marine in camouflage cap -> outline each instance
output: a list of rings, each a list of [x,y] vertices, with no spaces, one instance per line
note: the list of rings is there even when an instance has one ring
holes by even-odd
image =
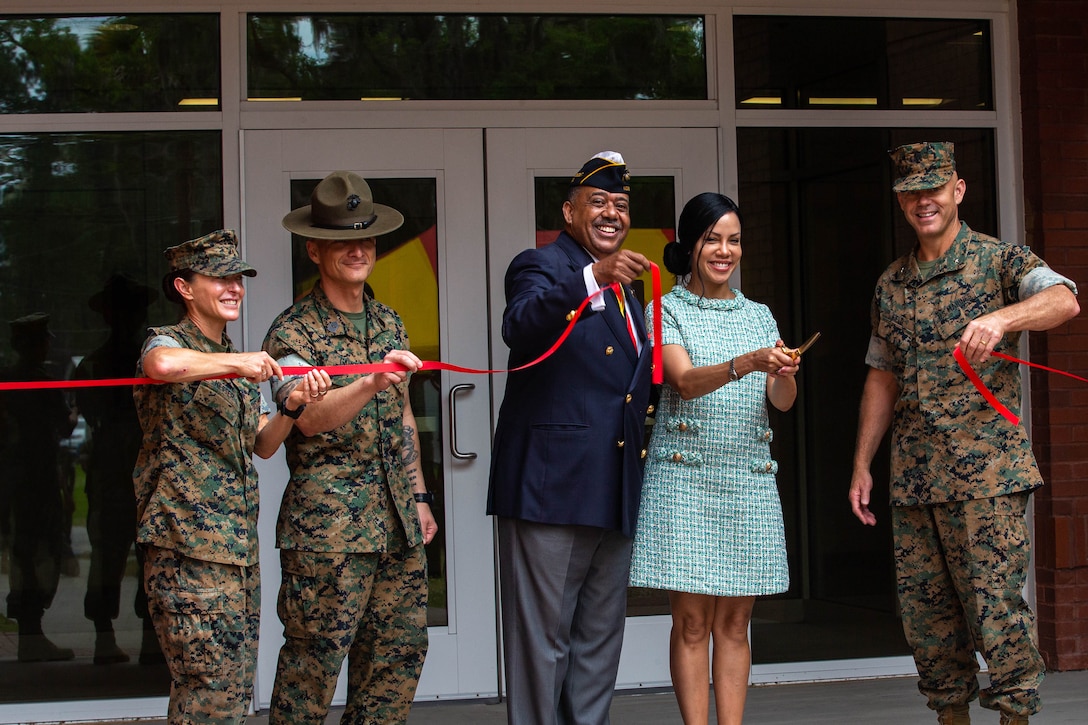
[[[949,182],[955,173],[954,144],[950,142],[920,142],[900,146],[889,153],[894,163],[897,178],[893,185],[893,190],[897,192],[906,192],[937,188]]]
[[[173,280],[191,271],[211,277],[223,278],[239,274],[252,277],[257,275],[256,270],[240,258],[238,238],[234,230],[222,229],[166,249],[164,255],[172,270],[163,279],[162,285],[165,294],[172,301],[178,303],[182,301],[173,286]]]

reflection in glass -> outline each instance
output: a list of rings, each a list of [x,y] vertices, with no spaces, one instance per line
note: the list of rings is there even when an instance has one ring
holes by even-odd
[[[704,25],[702,16],[606,15],[321,14],[323,15],[249,14],[247,18],[247,94],[250,100],[403,100],[707,99],[707,79]]]
[[[958,170],[967,181],[968,191],[959,215],[979,231],[996,230],[993,177],[993,131],[974,129],[805,129],[743,128],[738,130],[740,205],[745,217],[743,287],[746,295],[769,305],[787,342],[798,341],[819,330],[822,340],[804,356],[797,404],[789,414],[772,413],[773,455],[779,463],[778,481],[785,520],[792,588],[785,594],[757,600],[751,625],[754,664],[908,655],[897,613],[888,498],[887,443],[873,462],[874,489],[870,505],[877,518],[877,527],[864,527],[852,516],[845,495],[852,467],[858,407],[865,376],[864,356],[870,334],[869,309],[877,277],[892,261],[909,250],[915,242],[891,190],[891,166],[886,150],[900,144],[926,139],[955,141]]]
[[[367,282],[367,294],[396,311],[404,323],[413,352],[422,360],[440,361],[437,199],[437,184],[435,178],[366,178],[375,202],[390,204],[405,216],[402,228],[377,238],[377,263]],[[439,526],[438,534],[427,547],[429,578],[428,626],[448,625],[447,596],[445,493],[442,450],[443,430],[441,371],[417,371],[410,378],[409,395],[418,426],[421,450],[421,465],[428,490],[435,494],[434,514]],[[306,251],[304,238],[292,233],[292,299],[296,300],[307,294],[319,276]],[[312,192],[321,178],[291,180],[291,209],[309,204]]]
[[[675,239],[675,179],[670,176],[633,176],[631,180],[631,228],[622,248],[641,253],[659,266],[663,293],[671,289],[673,280],[663,265],[663,247]],[[564,227],[562,206],[568,195],[570,177],[536,177],[535,182],[536,247],[550,244]],[[640,588],[628,588],[627,616],[643,616],[669,613],[667,592]],[[630,285],[644,308],[653,292],[651,274],[647,272]],[[646,441],[653,423],[652,418],[647,418]]]
[[[855,18],[845,17],[737,15],[734,20],[737,108],[903,109],[910,110],[993,110],[990,23],[984,20]]]
[[[157,292],[166,267],[161,250],[222,225],[221,138],[220,132],[36,134],[0,135],[0,379],[29,381],[131,377],[147,325],[175,322],[178,311]],[[131,545],[136,531],[131,473],[138,439],[133,427],[130,388],[104,387],[89,389],[0,391],[0,662],[0,702],[165,696],[170,680],[153,638],[146,639],[138,565]]]
[[[0,17],[0,113],[139,112],[218,109],[220,93],[219,19],[217,14],[151,14],[145,15]]]

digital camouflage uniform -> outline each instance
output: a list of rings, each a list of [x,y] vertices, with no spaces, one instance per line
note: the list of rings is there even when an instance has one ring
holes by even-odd
[[[277,545],[281,550],[282,583],[277,604],[286,642],[280,652],[269,723],[323,723],[344,657],[348,655],[348,700],[343,723],[397,723],[407,719],[427,649],[427,570],[421,528],[410,482],[401,461],[406,381],[377,394],[352,421],[331,431],[306,437],[296,427],[285,442],[291,477],[284,494],[277,524]],[[318,282],[313,291],[274,320],[264,344],[265,351],[285,365],[334,365],[379,362],[392,350],[410,348],[404,328],[396,312],[370,298],[365,301],[367,335],[333,307]],[[273,389],[278,400],[290,393],[291,379]],[[336,377],[337,385],[348,385],[356,376]]]
[[[1024,428],[1011,424],[992,408],[955,364],[952,353],[967,324],[979,316],[1021,300],[1050,285],[1066,282],[1027,248],[973,232],[963,223],[952,245],[923,279],[913,253],[896,260],[881,276],[874,295],[871,337],[866,364],[895,374],[900,387],[892,428],[891,501],[899,599],[904,628],[921,677],[919,688],[937,711],[978,697],[976,648],[987,662],[991,686],[981,693],[981,705],[1027,716],[1039,710],[1038,688],[1045,669],[1035,643],[1035,617],[1021,595],[1031,550],[1024,513],[1030,492],[1043,484]],[[1021,382],[1017,364],[993,357],[976,370],[989,388],[1010,410],[1019,411]],[[1007,332],[996,351],[1016,354],[1021,335]]]
[[[242,378],[136,386],[133,393],[144,436],[134,472],[138,525],[137,540],[145,555],[144,575],[150,613],[172,676],[169,716],[170,723],[232,723],[245,721],[256,662],[260,603],[257,527],[259,478],[251,459],[261,411],[260,387]],[[158,336],[168,337],[180,346],[205,353],[236,352],[226,334],[220,343],[209,341],[187,317],[175,326],[151,328],[147,344],[155,346]]]

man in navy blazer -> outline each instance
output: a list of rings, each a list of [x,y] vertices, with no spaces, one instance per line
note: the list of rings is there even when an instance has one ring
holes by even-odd
[[[510,725],[607,724],[618,667],[625,619],[627,579],[642,482],[644,425],[651,390],[651,351],[640,306],[627,286],[651,265],[644,255],[621,249],[630,226],[629,174],[621,155],[606,151],[589,160],[571,181],[568,198],[563,205],[565,227],[553,244],[520,253],[508,267],[502,333],[510,351],[509,368],[534,361],[555,343],[586,296],[594,295],[564,343],[546,361],[508,376],[494,441],[487,513],[498,516],[500,591],[502,610],[508,717]],[[622,284],[622,301],[608,285]]]

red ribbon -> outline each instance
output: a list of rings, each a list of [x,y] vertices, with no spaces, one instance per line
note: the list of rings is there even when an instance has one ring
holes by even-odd
[[[965,374],[991,406],[1014,425],[1019,425],[1020,418],[1003,405],[988,388],[967,360],[965,356],[957,345],[953,353],[955,359]],[[1083,377],[1064,371],[1014,357],[1003,353],[993,352],[991,355],[1008,361],[1033,367],[1075,379],[1084,382],[1088,382],[1088,378]]]
[[[618,294],[623,294],[618,283],[614,283],[585,298],[575,311],[561,335],[549,349],[532,361],[512,369],[475,369],[437,361],[423,361],[420,370],[444,370],[472,374],[488,374],[520,371],[536,365],[548,358],[566,341],[587,305],[606,289],[613,289]],[[8,382],[0,382],[0,390],[58,389],[159,384],[163,381],[145,377],[104,379]],[[651,270],[654,307],[654,343],[652,351],[652,382],[659,385],[663,379],[660,342],[661,338],[661,287],[659,266],[651,262]],[[408,370],[403,365],[392,363],[373,363],[319,366],[331,376],[337,375],[364,374]],[[314,366],[286,366],[282,368],[284,375],[302,375],[312,370]],[[226,379],[239,377],[235,375],[224,375],[207,378],[212,379]]]

